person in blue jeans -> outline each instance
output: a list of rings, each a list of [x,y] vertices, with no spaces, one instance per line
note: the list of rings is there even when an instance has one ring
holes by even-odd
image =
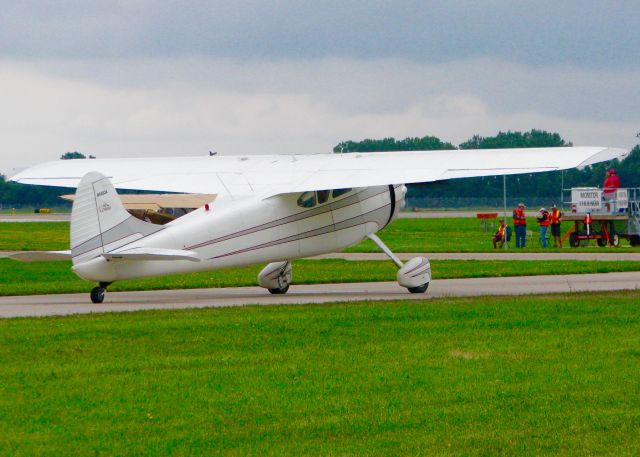
[[[540,243],[542,248],[547,248],[547,240],[546,236],[547,234],[547,230],[551,222],[550,213],[543,207],[539,210],[540,216],[536,219],[540,227]]]
[[[525,206],[523,202],[519,203],[517,208],[513,210],[513,214],[514,228],[516,240],[516,248],[524,248],[526,245],[526,223]]]

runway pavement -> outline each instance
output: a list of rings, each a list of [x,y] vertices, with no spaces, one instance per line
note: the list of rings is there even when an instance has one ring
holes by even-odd
[[[70,213],[37,214],[31,214],[26,213],[22,214],[0,214],[0,222],[61,222],[70,221]]]
[[[403,211],[398,214],[400,219],[409,218],[475,218],[478,212],[499,212],[499,218],[502,214],[500,210],[472,211],[460,211],[453,210],[449,211],[419,211],[417,212]],[[70,213],[48,214],[34,214],[24,213],[22,214],[0,214],[0,222],[41,222],[66,221],[70,221]],[[531,210],[527,215],[533,217],[538,214]]]
[[[91,304],[88,294],[76,294],[0,297],[0,317],[48,316],[108,312],[124,312],[155,309],[176,309],[239,306],[251,304],[266,305],[341,302],[368,300],[423,300],[438,297],[456,297],[494,295],[515,295],[549,293],[640,289],[640,272],[495,278],[434,280],[426,294],[411,294],[394,282],[306,285],[293,285],[287,295],[272,295],[262,288],[253,287],[179,290],[131,292],[109,292],[104,304]]]

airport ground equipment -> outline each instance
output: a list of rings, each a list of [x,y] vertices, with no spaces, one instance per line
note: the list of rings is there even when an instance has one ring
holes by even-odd
[[[568,238],[570,246],[577,247],[584,243],[595,239],[598,246],[619,246],[620,239],[628,239],[632,247],[640,245],[640,188],[620,188],[606,196],[602,189],[590,187],[579,187],[565,190],[571,194],[570,202],[571,212],[563,215],[563,222],[573,222],[573,225],[563,237],[563,241]],[[589,214],[592,220],[590,227],[585,224],[585,217]]]

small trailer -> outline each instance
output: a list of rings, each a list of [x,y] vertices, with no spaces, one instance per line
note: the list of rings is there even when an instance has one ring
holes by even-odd
[[[568,238],[570,246],[579,247],[584,241],[595,240],[598,246],[619,246],[620,239],[628,239],[632,247],[640,245],[640,189],[636,188],[618,189],[609,193],[604,193],[603,189],[583,187],[568,189],[571,193],[571,212],[563,214],[562,221],[573,221],[573,227],[563,236],[563,242]]]

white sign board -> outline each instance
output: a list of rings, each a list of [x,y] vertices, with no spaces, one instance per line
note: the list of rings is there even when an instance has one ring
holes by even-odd
[[[602,190],[595,188],[572,188],[571,192],[572,210],[574,207],[576,212],[581,213],[599,211],[602,207]]]
[[[619,211],[623,209],[627,209],[629,205],[628,196],[628,189],[618,189],[615,194],[616,206],[617,211]]]

